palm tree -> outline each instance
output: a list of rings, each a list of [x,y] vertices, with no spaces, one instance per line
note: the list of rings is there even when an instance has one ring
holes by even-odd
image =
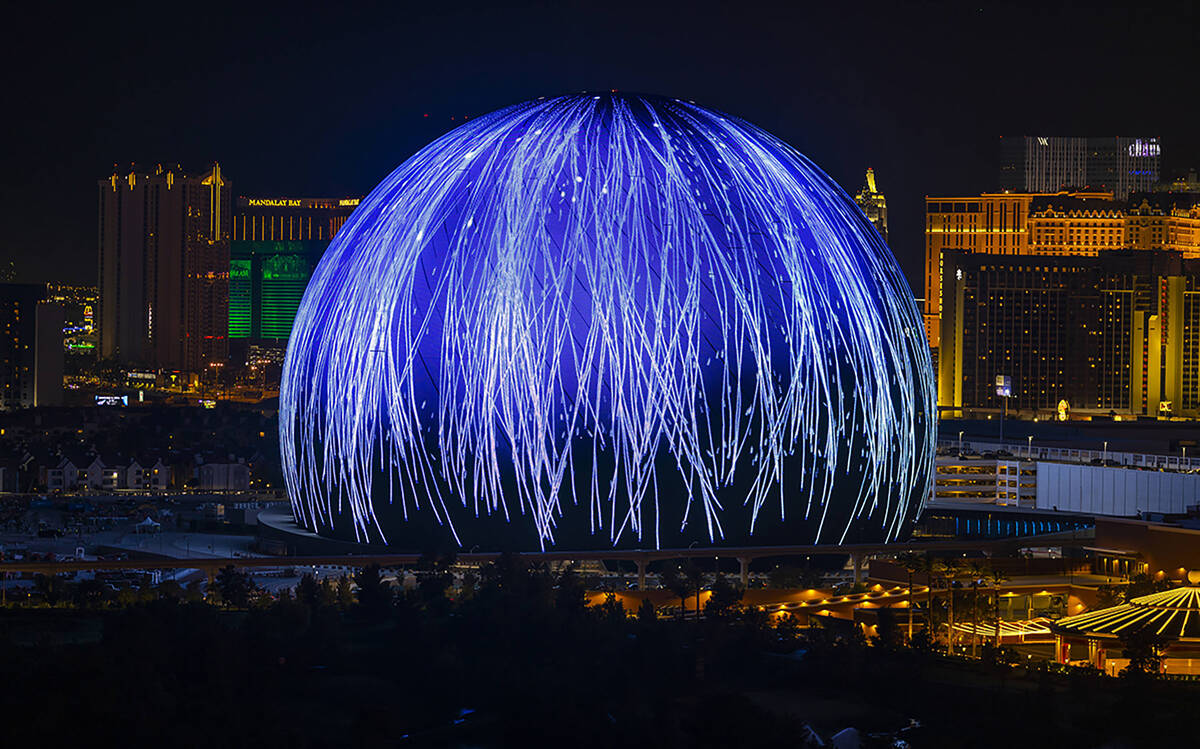
[[[921,569],[924,562],[924,556],[911,552],[905,552],[896,557],[896,563],[907,571],[908,579],[907,595],[908,600],[907,640],[911,646],[913,635],[913,598],[912,581],[913,573]]]
[[[948,560],[942,564],[942,574],[947,584],[948,594],[947,644],[947,653],[953,655],[953,645],[956,595],[955,582],[962,574],[962,570],[957,560]]]
[[[922,560],[920,570],[927,576],[927,631],[931,648],[935,643],[937,630],[934,619],[935,601],[934,585],[935,579],[944,579],[948,567],[943,560],[931,556],[927,551]]]
[[[972,624],[972,658],[977,657],[980,638],[979,629],[979,596],[978,592],[981,580],[988,575],[990,566],[986,561],[972,560],[967,565],[967,572],[971,578],[973,615]]]
[[[1009,579],[1007,575],[1002,571],[994,568],[990,568],[987,572],[987,579],[994,589],[994,611],[995,633],[995,647],[998,653],[1001,642],[1000,627],[1000,585]]]
[[[689,558],[685,563],[683,570],[684,579],[688,582],[690,590],[694,590],[696,595],[696,616],[698,622],[701,612],[700,595],[704,580],[704,574],[702,569],[697,565],[693,559]]]
[[[679,614],[681,621],[686,611],[686,597],[691,588],[691,584],[681,573],[679,567],[668,567],[661,576],[663,587],[667,588],[680,597],[680,614]]]

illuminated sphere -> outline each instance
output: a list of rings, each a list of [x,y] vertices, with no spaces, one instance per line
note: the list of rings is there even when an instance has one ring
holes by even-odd
[[[586,94],[528,101],[470,121],[436,140],[402,164],[364,199],[328,248],[306,290],[289,343],[280,393],[281,448],[287,487],[298,523],[322,534],[410,549],[666,548],[886,540],[905,534],[928,489],[933,461],[935,402],[931,363],[919,311],[891,252],[857,207],[829,177],[785,143],[744,121],[677,99],[618,94]]]

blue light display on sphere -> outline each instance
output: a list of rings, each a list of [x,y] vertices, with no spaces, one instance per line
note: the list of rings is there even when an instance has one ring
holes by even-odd
[[[289,343],[280,393],[280,433],[287,488],[298,522],[323,534],[397,546],[487,548],[676,547],[699,541],[713,545],[889,540],[904,532],[929,490],[934,448],[935,397],[931,363],[919,311],[890,251],[853,202],[818,168],[783,142],[746,122],[680,100],[613,93],[540,99],[481,116],[440,138],[403,163],[363,201],[327,250],[306,291]]]

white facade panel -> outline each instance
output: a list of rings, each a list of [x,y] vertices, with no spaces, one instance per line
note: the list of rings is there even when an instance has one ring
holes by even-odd
[[[1200,505],[1200,475],[1161,471],[1062,463],[1038,462],[1037,467],[1036,507],[1040,509],[1055,509],[1086,514],[1133,517],[1146,512],[1172,514],[1184,514],[1190,506]]]

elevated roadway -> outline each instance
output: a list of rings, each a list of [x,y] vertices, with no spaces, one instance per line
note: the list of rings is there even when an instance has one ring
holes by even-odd
[[[615,549],[580,551],[519,552],[512,555],[529,562],[616,561],[634,562],[637,566],[640,588],[644,588],[647,564],[654,561],[692,559],[735,558],[740,562],[743,582],[747,576],[750,562],[760,558],[832,555],[849,555],[854,562],[855,582],[861,582],[863,560],[870,555],[977,550],[1002,554],[1015,552],[1019,548],[1084,544],[1092,539],[1090,529],[1004,539],[975,539],[920,542],[857,544],[831,544],[642,550]],[[238,569],[328,566],[365,567],[375,563],[384,568],[402,568],[415,566],[423,555],[416,553],[371,553],[360,554],[259,556],[157,558],[77,560],[17,561],[0,563],[0,572],[53,574],[86,571],[131,569],[144,570],[197,569],[211,574],[230,565]],[[485,564],[501,557],[503,552],[465,552],[456,554],[456,560],[465,563]]]

